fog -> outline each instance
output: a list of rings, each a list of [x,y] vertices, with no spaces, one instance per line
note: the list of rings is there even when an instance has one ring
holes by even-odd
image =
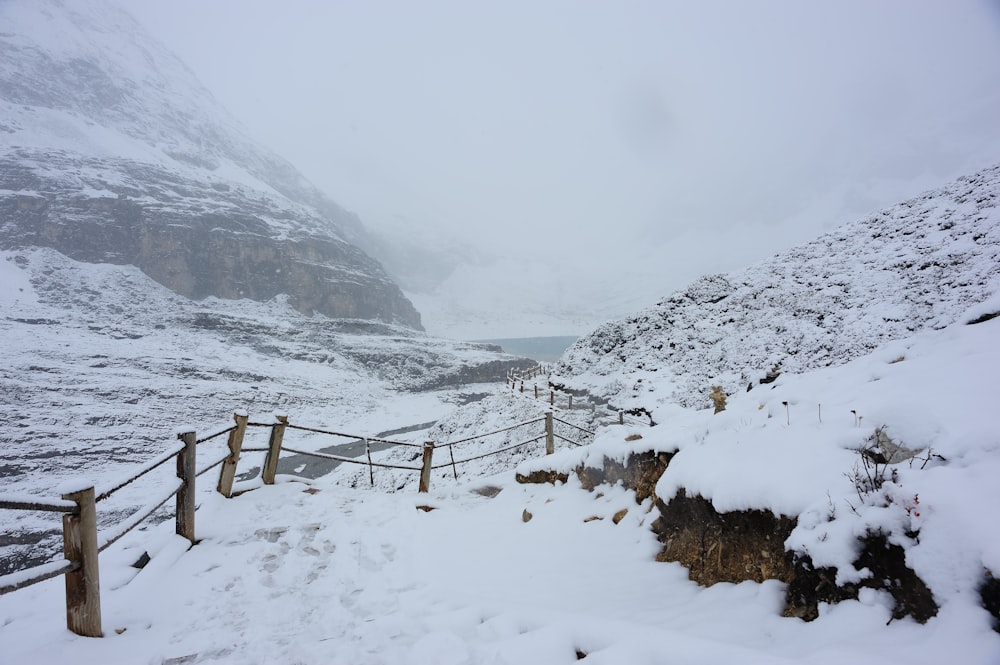
[[[259,140],[291,161],[334,200],[359,214],[366,226],[398,241],[455,249],[444,261],[468,264],[443,285],[413,278],[407,285],[432,332],[475,337],[582,333],[595,322],[652,302],[701,274],[739,268],[836,226],[1000,159],[1000,2],[980,0],[700,2],[462,2],[251,0],[122,0],[122,5],[183,59],[210,90]],[[490,334],[456,323],[471,312]],[[498,327],[497,317],[511,319],[511,307],[524,315],[516,325]],[[508,305],[497,304],[492,289],[513,294]],[[532,278],[502,281],[528,265]]]

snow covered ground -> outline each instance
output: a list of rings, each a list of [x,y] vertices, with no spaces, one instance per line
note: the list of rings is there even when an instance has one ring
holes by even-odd
[[[253,418],[269,418],[276,410],[288,414],[294,422],[366,435],[436,420],[485,389],[475,385],[478,370],[499,363],[492,373],[504,376],[503,363],[518,361],[481,345],[437,339],[412,330],[369,322],[300,315],[282,297],[266,303],[212,299],[193,301],[170,292],[133,267],[75,262],[47,248],[0,252],[0,407],[1,491],[44,494],[70,476],[83,477],[101,486],[130,473],[130,469],[174,444],[177,430],[188,425],[201,434],[229,421],[234,410],[247,410]],[[0,574],[16,566],[16,559],[57,552],[62,543],[54,520],[25,513],[3,513],[5,537],[0,542]],[[141,503],[141,490],[130,487],[110,501],[101,519],[113,520]],[[296,439],[297,447],[321,447],[345,441]],[[28,533],[48,532],[41,547]]]
[[[988,664],[1000,662],[1000,639],[976,592],[985,570],[1000,571],[999,441],[991,420],[994,378],[1000,371],[1000,351],[995,344],[1000,318],[970,325],[966,322],[1000,310],[1000,298],[969,309],[955,325],[893,342],[840,367],[781,377],[769,388],[732,396],[724,413],[665,406],[655,428],[605,427],[592,446],[522,463],[519,469],[571,468],[585,459],[649,449],[678,451],[656,490],[667,498],[680,486],[709,498],[719,511],[756,507],[799,516],[799,526],[786,544],[849,576],[865,577],[851,565],[856,536],[877,528],[906,549],[907,563],[931,588],[940,611],[925,626],[908,619],[892,620],[888,594],[864,589],[858,600],[822,606],[817,621],[783,618],[784,586],[776,581],[697,587],[679,564],[654,562],[659,546],[649,527],[658,511],[619,486],[584,492],[572,475],[567,485],[517,485],[510,469],[478,477],[473,464],[458,481],[435,477],[429,495],[350,488],[335,475],[307,484],[288,481],[225,500],[201,484],[197,547],[188,550],[169,522],[131,534],[101,556],[105,639],[78,638],[64,630],[62,581],[57,579],[0,598],[0,662],[187,663],[573,663],[584,653],[588,663],[717,663]],[[859,495],[850,476],[866,438],[882,424],[898,442],[921,451],[915,463],[902,462],[881,489]],[[526,401],[498,386],[494,411],[507,401],[514,417]],[[145,550],[152,559],[142,571],[130,566]],[[482,410],[472,407],[466,421],[483,420]],[[624,507],[629,511],[618,525],[610,518]],[[626,444],[630,432],[644,437]]]

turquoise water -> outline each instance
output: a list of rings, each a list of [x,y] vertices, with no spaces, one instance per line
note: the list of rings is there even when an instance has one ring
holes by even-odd
[[[508,338],[479,340],[474,341],[499,345],[508,353],[533,359],[542,362],[551,362],[559,359],[563,352],[579,338],[575,336],[550,336],[545,337]]]

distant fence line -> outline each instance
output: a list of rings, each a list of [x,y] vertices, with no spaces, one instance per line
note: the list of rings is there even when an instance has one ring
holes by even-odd
[[[250,422],[245,412],[234,413],[234,424],[199,438],[193,430],[178,433],[178,442],[125,477],[100,489],[92,485],[65,488],[60,499],[44,499],[28,494],[0,494],[0,509],[53,512],[61,513],[63,522],[64,560],[25,569],[0,577],[0,596],[60,575],[65,575],[67,628],[77,634],[92,637],[102,636],[98,555],[138,526],[172,498],[176,497],[175,532],[195,544],[195,496],[196,478],[221,465],[216,491],[228,498],[233,496],[237,467],[242,453],[265,452],[265,459],[259,475],[264,485],[274,484],[281,451],[353,464],[367,465],[372,486],[375,468],[398,469],[419,472],[418,492],[429,492],[432,470],[450,467],[457,481],[459,465],[519,448],[544,440],[546,455],[554,452],[556,438],[577,447],[585,444],[556,432],[557,423],[591,438],[594,432],[556,417],[550,408],[543,416],[485,433],[438,444],[430,440],[421,444],[348,434],[336,431],[290,423],[286,415],[276,415],[273,422]],[[176,460],[176,478],[123,521],[101,534],[97,530],[97,504],[164,464]],[[291,448],[283,445],[286,430],[295,430],[365,442],[366,456],[361,459]],[[523,428],[542,427],[526,434],[527,438],[496,450],[455,459],[455,446]],[[421,466],[375,462],[371,458],[371,443],[414,447],[422,450]],[[213,459],[201,469],[197,468],[197,446],[227,434],[226,454]],[[268,445],[262,448],[242,447],[248,427],[270,428]],[[432,458],[436,449],[448,448],[449,460],[435,465]]]
[[[545,386],[540,389],[538,383],[538,378],[544,376],[547,368],[541,364],[526,370],[508,370],[506,384],[513,391],[521,393],[540,401],[546,401],[552,407],[571,411],[575,409],[582,410],[589,410],[593,413],[597,413],[598,405],[595,401],[586,401],[582,404],[578,401],[574,404],[574,397],[572,393],[557,389],[545,377]],[[617,417],[619,424],[623,425],[627,423],[642,426],[655,424],[649,412],[644,409],[632,410],[615,409],[606,403],[600,406],[603,415]],[[639,414],[646,416],[647,420],[638,419]],[[528,384],[528,391],[525,390],[525,384]]]

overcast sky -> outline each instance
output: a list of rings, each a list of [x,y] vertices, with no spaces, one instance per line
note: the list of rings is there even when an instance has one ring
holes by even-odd
[[[254,136],[290,160],[322,189],[373,227],[434,236],[436,228],[495,252],[547,246],[562,238],[560,254],[586,255],[597,271],[628,265],[628,246],[659,250],[681,281],[706,271],[736,268],[973,169],[1000,161],[1000,2],[993,0],[860,0],[743,2],[461,1],[121,0],[122,4],[181,57]]]

